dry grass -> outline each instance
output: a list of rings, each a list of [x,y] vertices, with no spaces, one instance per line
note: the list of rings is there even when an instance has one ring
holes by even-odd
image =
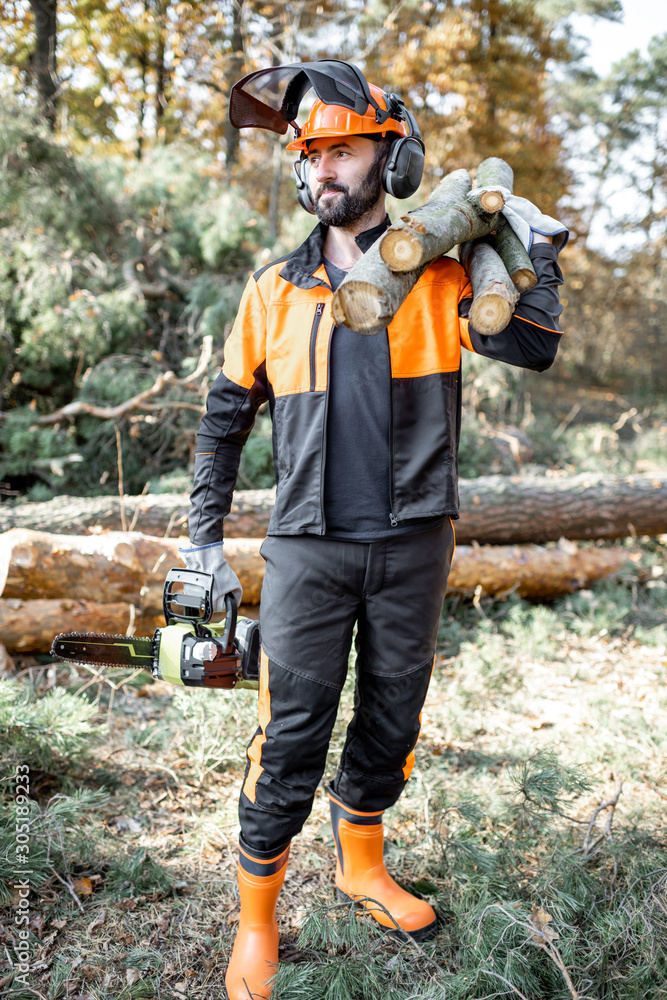
[[[417,886],[434,902],[442,919],[442,935],[419,954],[386,938],[372,944],[385,969],[411,967],[422,992],[398,991],[390,996],[421,996],[457,963],[456,927],[479,888],[474,879],[483,872],[484,857],[517,837],[517,888],[534,907],[511,918],[523,937],[512,954],[524,955],[526,942],[549,926],[568,937],[565,917],[539,921],[534,915],[548,911],[544,865],[557,843],[600,866],[601,885],[614,864],[617,831],[648,835],[657,843],[666,840],[667,760],[667,622],[663,603],[662,573],[665,546],[651,543],[641,565],[628,579],[543,609],[516,600],[500,604],[448,604],[441,633],[442,645],[425,709],[415,771],[402,799],[386,815],[389,866],[399,879]],[[137,680],[118,693],[109,712],[105,683],[90,686],[84,696],[97,701],[105,738],[68,777],[70,784],[108,790],[104,805],[64,832],[63,862],[32,897],[33,992],[15,991],[13,995],[55,998],[224,997],[223,976],[238,916],[236,882],[237,801],[243,771],[242,748],[254,729],[255,694],[187,691]],[[282,936],[281,959],[295,971],[278,992],[278,997],[346,996],[297,986],[298,972],[354,953],[300,937],[300,929],[317,906],[334,906],[332,841],[324,792],[319,790],[307,828],[294,843],[278,913]],[[547,933],[530,952],[530,962],[549,962],[561,987],[548,997],[624,996],[613,991],[590,993],[580,987],[587,977],[577,968],[558,970],[561,953]],[[540,753],[554,755],[560,773],[584,774],[589,787],[561,781],[552,809],[546,798],[536,810],[524,793],[546,778]],[[49,671],[33,664],[23,678],[43,695],[53,684],[76,691],[88,677],[65,664]],[[487,964],[484,979],[442,996],[525,995]],[[334,771],[351,707],[351,689],[347,685],[324,780]],[[45,771],[31,775],[42,809],[63,783]],[[12,943],[11,908],[4,909],[1,933],[6,947]],[[0,984],[12,985],[9,961],[0,962]],[[538,778],[520,771],[528,759],[543,767]],[[459,862],[464,850],[479,851],[473,864]],[[499,977],[496,994],[487,987],[493,975]],[[508,906],[498,898],[489,907]]]

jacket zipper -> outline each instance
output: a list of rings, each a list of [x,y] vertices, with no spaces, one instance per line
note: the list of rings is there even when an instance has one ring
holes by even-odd
[[[388,338],[388,345],[390,369],[389,401],[390,407],[390,447],[389,451],[390,463],[390,505],[391,509],[389,513],[390,524],[393,528],[398,525],[398,520],[393,512],[395,504],[393,491],[394,483],[394,462],[393,458],[394,454],[393,439],[394,426],[393,403],[392,380],[391,357],[391,350]]]
[[[318,332],[324,308],[324,303],[320,302],[316,305],[316,310],[312,325],[310,337],[310,348],[309,352],[310,368],[310,392],[314,391],[316,383],[316,349]]]
[[[336,324],[332,324],[329,339],[327,353],[327,363],[325,399],[325,409],[324,413],[321,451],[322,455],[321,466],[320,501],[322,529],[323,536],[326,531],[326,525],[324,509],[324,490],[326,459],[327,426],[328,418],[329,393],[328,387],[330,368],[330,361],[331,347],[335,325]]]

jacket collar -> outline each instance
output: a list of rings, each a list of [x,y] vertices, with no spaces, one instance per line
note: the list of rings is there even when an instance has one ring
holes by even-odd
[[[323,266],[323,248],[328,228],[324,223],[318,223],[303,244],[290,254],[285,264],[280,272],[280,276],[297,287],[304,289],[308,289],[320,286],[331,288],[328,283],[314,276],[316,271]],[[386,230],[392,222],[387,214],[382,223],[359,234],[355,240],[362,252],[366,252]]]

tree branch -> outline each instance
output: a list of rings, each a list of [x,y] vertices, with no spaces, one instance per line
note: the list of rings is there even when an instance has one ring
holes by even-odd
[[[203,340],[201,355],[196,368],[190,375],[183,379],[178,379],[172,370],[160,374],[152,386],[116,406],[101,406],[83,401],[75,401],[50,414],[37,418],[35,423],[40,426],[51,426],[65,419],[71,419],[83,414],[90,415],[102,419],[117,420],[133,410],[144,408],[151,408],[147,401],[158,395],[167,387],[184,387],[191,388],[193,383],[204,375],[212,356],[212,336],[206,336]],[[182,403],[178,401],[172,403],[166,402],[162,405],[178,408],[201,409],[193,404]]]

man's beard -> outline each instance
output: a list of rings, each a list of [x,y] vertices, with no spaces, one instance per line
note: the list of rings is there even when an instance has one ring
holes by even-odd
[[[381,158],[376,158],[369,170],[368,174],[357,190],[351,193],[345,185],[334,182],[325,183],[317,194],[315,205],[317,217],[324,224],[340,228],[345,228],[350,226],[374,208],[380,198],[382,191],[380,175],[381,171]],[[321,196],[326,191],[336,191],[341,192],[341,197],[321,200]]]

